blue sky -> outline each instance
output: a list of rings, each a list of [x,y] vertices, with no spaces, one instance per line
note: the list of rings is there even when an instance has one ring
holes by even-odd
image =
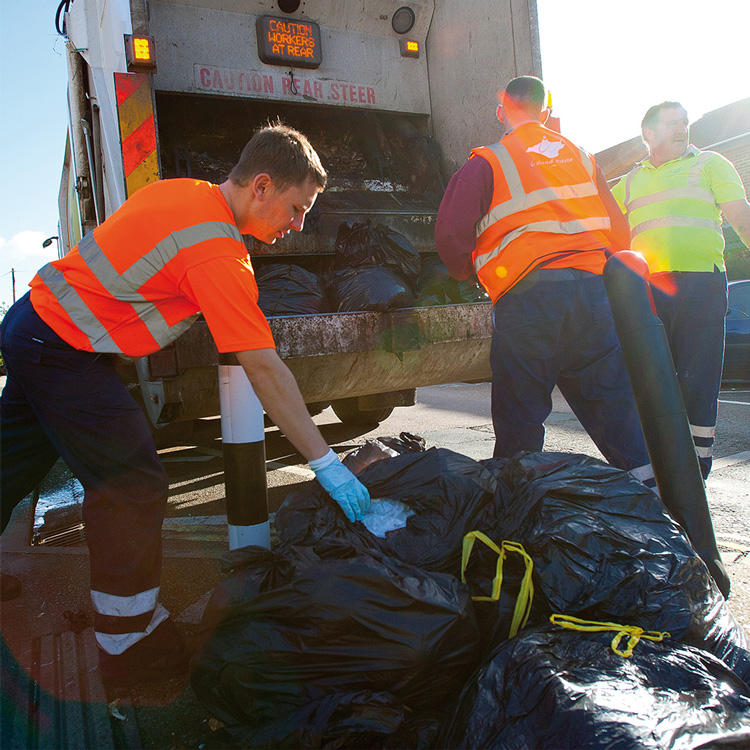
[[[666,99],[682,101],[693,120],[711,110],[750,95],[747,54],[747,31],[750,26],[749,0],[715,0],[710,3],[687,0],[538,0],[544,78],[553,95],[554,114],[561,118],[562,132],[593,153],[638,134],[641,117],[650,105]],[[57,197],[66,131],[66,77],[65,46],[53,27],[58,0],[0,0],[0,8],[0,218],[0,304],[12,302],[11,269],[15,269],[17,298],[25,292],[27,283],[39,267],[56,256],[55,242],[45,251],[40,245],[45,238],[57,234]]]

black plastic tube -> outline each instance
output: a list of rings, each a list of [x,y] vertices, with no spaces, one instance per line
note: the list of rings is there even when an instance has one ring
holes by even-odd
[[[685,531],[698,555],[703,559],[722,594],[727,598],[730,588],[730,580],[718,551],[704,485],[675,369],[663,324],[654,311],[647,279],[648,267],[640,253],[628,251],[615,254],[606,263],[603,276],[634,395],[647,448],[662,502]]]

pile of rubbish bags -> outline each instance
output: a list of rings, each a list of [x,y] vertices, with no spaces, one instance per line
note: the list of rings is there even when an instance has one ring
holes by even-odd
[[[438,258],[429,256],[423,261],[419,253],[403,235],[383,225],[350,221],[341,224],[337,234],[334,255],[328,269],[319,275],[299,265],[286,263],[259,264],[256,274],[259,291],[259,307],[268,316],[364,311],[384,312],[407,307],[488,301],[488,296],[475,280],[459,281],[453,279]]]
[[[368,442],[345,460],[371,491],[372,509],[354,525],[315,483],[288,496],[275,518],[279,544],[273,551],[253,547],[231,553],[226,560],[227,578],[215,589],[204,616],[202,645],[195,659],[191,685],[202,704],[221,723],[227,742],[245,747],[306,748],[658,748],[750,747],[750,659],[748,642],[704,564],[657,496],[628,474],[587,456],[542,452],[480,462],[441,447],[426,450],[423,439],[406,434]]]

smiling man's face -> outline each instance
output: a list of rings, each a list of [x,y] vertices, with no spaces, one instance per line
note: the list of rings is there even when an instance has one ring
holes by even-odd
[[[657,166],[681,157],[685,152],[689,144],[689,123],[687,112],[681,107],[666,108],[659,111],[657,122],[653,127],[645,127],[643,133],[648,146],[652,163]]]

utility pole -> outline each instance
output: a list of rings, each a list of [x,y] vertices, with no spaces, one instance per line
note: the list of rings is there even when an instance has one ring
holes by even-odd
[[[12,291],[13,303],[15,303],[16,299],[15,277],[15,272],[14,268],[11,269],[12,281]]]

